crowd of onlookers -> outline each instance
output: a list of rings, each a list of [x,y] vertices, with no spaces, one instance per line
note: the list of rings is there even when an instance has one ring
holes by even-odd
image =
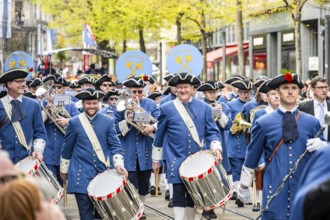
[[[49,200],[48,202],[42,190],[42,187],[47,187],[46,183],[35,177],[28,176],[28,177],[21,173],[16,169],[11,161],[7,152],[0,150],[0,220],[13,220],[17,219],[32,220],[42,220],[46,219],[51,220],[61,220],[65,219],[64,215],[58,206],[51,204]]]

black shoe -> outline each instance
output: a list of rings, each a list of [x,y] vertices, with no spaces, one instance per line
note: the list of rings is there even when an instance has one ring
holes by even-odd
[[[233,192],[232,196],[231,196],[230,200],[236,200],[237,198],[237,192]]]
[[[167,189],[165,193],[165,200],[169,200],[170,196],[169,190]]]
[[[146,219],[146,216],[144,212],[143,213],[140,219]]]
[[[217,219],[217,215],[215,214],[214,210],[205,211],[205,209],[202,213],[203,218],[205,218],[207,220]]]
[[[157,195],[156,194],[156,190],[155,186],[151,186],[149,189],[149,193],[153,196]],[[158,195],[162,195],[162,194],[159,187],[158,188]]]
[[[171,200],[170,198],[168,205],[169,208],[172,208],[173,206],[172,198]]]
[[[236,199],[236,200],[235,204],[239,207],[244,207],[244,203],[239,199]]]
[[[260,210],[260,203],[257,203],[257,205],[254,205],[252,209],[253,212],[259,212]]]

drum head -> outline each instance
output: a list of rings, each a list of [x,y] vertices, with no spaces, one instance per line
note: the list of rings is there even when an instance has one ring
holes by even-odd
[[[189,178],[190,177],[195,177],[199,175],[207,172],[215,163],[215,159],[213,154],[209,151],[200,151],[188,157],[181,165],[179,171],[181,176]]]
[[[89,196],[98,197],[105,197],[112,193],[115,193],[117,189],[123,186],[124,177],[116,172],[115,170],[108,170],[102,173],[101,173],[94,178],[90,183],[87,189]]]
[[[37,159],[32,159],[32,157],[27,157],[16,164],[15,167],[22,171],[23,173],[27,174],[31,172],[32,171],[37,171],[40,165]]]

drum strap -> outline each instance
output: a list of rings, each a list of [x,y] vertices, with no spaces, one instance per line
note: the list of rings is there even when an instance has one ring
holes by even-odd
[[[19,140],[20,144],[27,149],[28,152],[30,152],[31,146],[31,144],[29,145],[28,146],[25,138],[24,133],[20,124],[19,121],[14,121],[16,122],[11,122]],[[1,98],[1,100],[3,104],[5,110],[9,119],[11,120],[12,111],[12,107],[9,103],[9,99],[8,96],[4,96],[6,97]]]
[[[182,103],[177,97],[175,100],[173,100],[174,105],[176,108],[181,117],[186,125],[194,140],[199,146],[201,149],[203,146],[203,140],[201,143],[200,141],[198,133],[195,125],[186,109]]]
[[[105,156],[102,149],[98,139],[85,113],[81,113],[79,116],[80,121],[88,137],[88,138],[92,145],[94,150],[96,153],[99,160],[108,168],[110,168],[110,162],[109,158],[106,160]]]

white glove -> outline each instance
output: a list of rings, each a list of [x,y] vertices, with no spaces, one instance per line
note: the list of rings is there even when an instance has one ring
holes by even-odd
[[[312,152],[321,148],[325,146],[326,144],[327,146],[327,142],[323,141],[319,138],[311,138],[313,139],[309,139],[307,140],[306,149],[310,152]]]
[[[245,189],[243,189],[240,185],[238,192],[238,199],[239,199],[244,203],[249,203],[251,199],[250,192],[249,188]]]

